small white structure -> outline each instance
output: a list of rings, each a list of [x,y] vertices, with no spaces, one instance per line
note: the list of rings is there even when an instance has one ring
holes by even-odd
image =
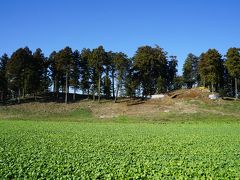
[[[214,100],[218,99],[220,97],[219,94],[210,94],[209,97],[209,99]]]
[[[152,99],[161,99],[165,97],[165,95],[163,94],[154,94],[156,95],[152,95],[151,98]]]

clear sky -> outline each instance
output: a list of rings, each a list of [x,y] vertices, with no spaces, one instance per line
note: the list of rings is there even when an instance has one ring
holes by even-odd
[[[193,53],[197,55],[211,48],[215,48],[224,55],[229,47],[240,47],[240,0],[0,0],[0,54],[6,53],[10,54],[18,48],[28,46],[32,51],[40,47],[47,56],[54,50],[59,50],[67,46],[80,50],[85,47],[90,48],[94,48],[100,45],[104,46],[106,50],[121,51],[132,57],[136,51],[137,47],[144,45],[159,45],[171,55],[177,55],[179,62],[179,75],[182,70],[182,65],[188,53]]]

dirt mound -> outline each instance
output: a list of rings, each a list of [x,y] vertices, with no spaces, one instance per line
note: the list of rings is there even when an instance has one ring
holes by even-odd
[[[165,95],[165,97],[160,99],[140,100],[142,99],[127,99],[129,98],[119,100],[118,103],[115,103],[111,100],[103,100],[99,103],[95,102],[91,100],[81,101],[79,103],[67,104],[69,105],[61,104],[63,105],[55,104],[48,104],[50,110],[56,112],[58,109],[61,111],[71,111],[71,109],[76,109],[77,107],[82,108],[88,109],[91,111],[93,116],[100,118],[111,118],[121,116],[138,116],[145,117],[159,116],[159,113],[194,113],[198,111],[196,106],[187,102],[193,99],[203,101],[211,101],[207,98],[209,93],[203,90],[196,88],[194,89],[184,89],[175,91]]]
[[[181,99],[193,99],[206,100],[208,99],[209,91],[206,89],[197,88],[194,88],[190,89],[183,89],[179,90],[169,93],[169,95],[173,100],[174,98]]]
[[[1,115],[1,110],[0,113],[0,118],[10,114],[11,116],[13,111],[22,114],[26,113],[34,116],[35,114],[44,116],[59,115],[65,115],[83,109],[91,113],[93,117],[104,119],[110,118],[114,118],[120,116],[131,116],[144,117],[155,118],[164,117],[168,115],[171,116],[171,114],[179,114],[208,113],[215,113],[220,114],[223,109],[217,109],[219,105],[224,104],[223,100],[220,99],[216,101],[211,100],[207,97],[210,93],[205,89],[195,88],[193,89],[184,89],[165,94],[164,98],[158,99],[150,99],[148,100],[124,98],[116,102],[115,104],[113,100],[103,100],[99,103],[95,101],[89,100],[82,100],[78,102],[66,104],[62,103],[26,103],[18,105],[13,105],[4,107],[4,112],[9,112]],[[208,109],[212,106],[216,108],[211,110]]]

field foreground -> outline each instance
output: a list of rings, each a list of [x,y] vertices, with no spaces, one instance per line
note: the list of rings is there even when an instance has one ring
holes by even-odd
[[[220,178],[227,179],[240,177],[240,124],[235,122],[228,123],[224,122],[204,123],[205,122],[187,123],[166,123],[161,124],[141,123],[92,123],[58,122],[8,121],[0,121],[0,179],[6,179],[25,178],[30,179],[43,178],[54,179],[58,178],[73,179],[97,179],[101,178],[108,179],[124,179],[128,178],[137,179],[159,179],[173,177],[178,178],[192,178],[196,177],[211,178]]]

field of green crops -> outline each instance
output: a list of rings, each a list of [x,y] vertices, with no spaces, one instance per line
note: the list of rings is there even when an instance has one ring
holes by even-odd
[[[240,179],[240,124],[236,122],[206,123],[201,122],[197,123],[167,123],[163,124],[139,123],[93,123],[59,122],[7,121],[0,121],[0,179],[46,179],[55,179],[59,178],[70,179],[146,179],[178,178],[176,179],[201,177],[211,179]]]

